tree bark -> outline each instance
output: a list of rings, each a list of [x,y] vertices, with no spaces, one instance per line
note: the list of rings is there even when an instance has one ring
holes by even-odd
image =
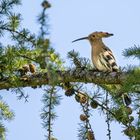
[[[17,79],[15,81],[11,81],[10,77],[9,79],[8,77],[0,80],[0,90],[5,89],[15,88],[20,87],[33,87],[45,85],[58,85],[63,82],[81,82],[85,83],[104,84],[122,84],[125,80],[129,74],[125,72],[119,72],[107,73],[99,72],[91,70],[80,70],[74,69],[76,70],[58,71],[51,71],[43,73],[38,73],[22,76],[24,77],[17,77]],[[138,82],[133,84],[140,84],[140,81],[136,81]],[[15,83],[17,84],[14,84]]]

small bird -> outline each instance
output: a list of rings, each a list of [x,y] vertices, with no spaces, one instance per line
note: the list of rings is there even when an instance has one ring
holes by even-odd
[[[119,67],[117,66],[115,58],[111,50],[103,43],[102,38],[106,38],[114,35],[112,33],[104,32],[94,32],[92,33],[86,37],[84,37],[77,39],[71,42],[74,42],[82,40],[89,40],[89,41],[91,45],[91,56],[92,62],[94,66],[98,71],[105,72],[117,72],[119,71]],[[131,99],[129,98],[127,94],[125,94],[124,99],[126,105],[129,105],[131,103]]]

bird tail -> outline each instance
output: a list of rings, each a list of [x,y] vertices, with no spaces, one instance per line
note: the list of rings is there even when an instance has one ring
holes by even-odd
[[[127,93],[123,93],[122,95],[123,101],[126,106],[129,106],[131,103],[131,99],[128,95]]]

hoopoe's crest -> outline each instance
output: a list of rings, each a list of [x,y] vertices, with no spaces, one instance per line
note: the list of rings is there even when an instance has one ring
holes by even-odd
[[[109,37],[114,35],[112,33],[104,32],[94,32],[88,36],[88,39],[91,41],[95,41],[99,39]]]

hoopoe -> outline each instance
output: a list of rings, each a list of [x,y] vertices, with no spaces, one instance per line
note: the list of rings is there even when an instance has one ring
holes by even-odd
[[[119,68],[116,63],[115,57],[113,55],[112,51],[103,43],[102,38],[104,38],[109,37],[114,35],[112,33],[104,32],[93,32],[93,33],[86,37],[84,37],[77,39],[71,42],[75,42],[77,41],[86,39],[89,40],[89,41],[91,45],[91,56],[92,62],[94,66],[98,71],[105,72],[118,72],[119,70]],[[131,102],[131,100],[126,93],[123,96],[124,100],[126,105],[129,105]]]

